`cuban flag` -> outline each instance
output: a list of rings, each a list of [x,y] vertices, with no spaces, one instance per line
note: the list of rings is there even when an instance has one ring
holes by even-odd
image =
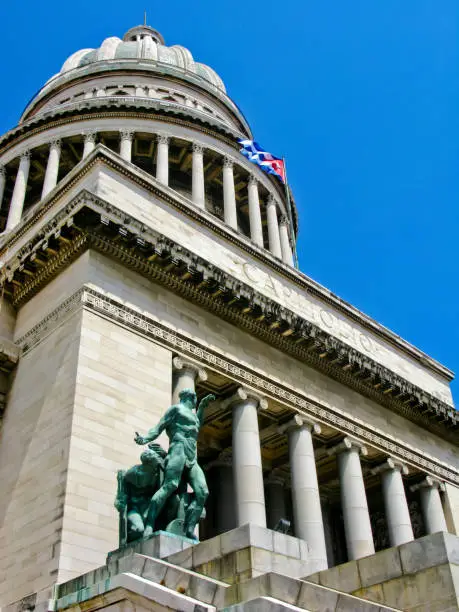
[[[238,139],[239,144],[243,147],[239,150],[244,156],[252,162],[260,166],[263,170],[269,174],[272,174],[278,177],[285,184],[285,166],[283,160],[274,156],[270,153],[262,149],[259,144],[251,140]]]

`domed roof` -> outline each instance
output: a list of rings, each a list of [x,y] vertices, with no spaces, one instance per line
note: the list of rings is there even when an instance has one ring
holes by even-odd
[[[131,29],[124,35],[123,40],[117,37],[106,38],[98,49],[83,49],[72,54],[64,63],[57,77],[74,69],[98,62],[114,60],[135,60],[150,61],[160,65],[165,64],[180,68],[187,72],[191,72],[209,82],[221,91],[226,93],[224,83],[214,70],[204,64],[195,62],[190,51],[184,47],[176,45],[169,47],[165,46],[163,38],[159,32],[149,26],[143,25]]]

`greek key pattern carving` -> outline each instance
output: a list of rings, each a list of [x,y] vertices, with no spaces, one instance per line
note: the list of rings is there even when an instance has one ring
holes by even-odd
[[[400,459],[453,484],[459,485],[459,471],[452,466],[446,465],[383,433],[359,420],[350,418],[338,410],[318,405],[299,392],[277,382],[273,382],[265,375],[220,355],[217,351],[209,349],[156,321],[153,317],[128,307],[121,302],[105,295],[91,287],[85,286],[64,302],[37,325],[16,341],[25,353],[31,350],[34,346],[75,309],[84,308],[125,326],[186,357],[191,358],[202,365],[218,371],[263,395],[270,395],[298,412],[314,418],[379,449],[387,454]]]

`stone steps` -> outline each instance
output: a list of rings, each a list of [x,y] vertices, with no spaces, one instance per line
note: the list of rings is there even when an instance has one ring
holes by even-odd
[[[234,584],[229,584],[157,558],[142,554],[135,553],[121,557],[105,566],[74,580],[59,586],[57,592],[56,610],[62,610],[71,606],[77,606],[83,611],[91,608],[90,602],[104,596],[105,598],[116,589],[123,589],[154,601],[160,596],[162,602],[169,602],[171,610],[224,610],[230,612],[270,612],[305,610],[311,612],[333,611],[338,612],[394,612],[394,609],[307,581],[271,572]]]

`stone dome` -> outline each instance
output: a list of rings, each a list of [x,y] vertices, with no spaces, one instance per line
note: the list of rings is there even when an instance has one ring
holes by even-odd
[[[99,62],[108,62],[112,60],[137,60],[154,62],[160,66],[169,65],[181,69],[185,72],[185,79],[187,72],[202,78],[222,92],[226,93],[224,83],[214,70],[204,64],[195,62],[190,51],[184,47],[177,45],[169,47],[164,44],[164,40],[161,34],[153,28],[144,25],[132,28],[124,35],[123,39],[112,37],[106,38],[98,49],[83,49],[76,52],[67,59],[59,72],[53,79],[75,69]]]

